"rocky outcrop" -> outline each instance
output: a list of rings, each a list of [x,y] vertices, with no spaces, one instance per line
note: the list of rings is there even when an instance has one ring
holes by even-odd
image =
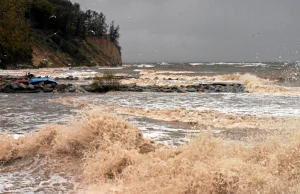
[[[139,86],[135,84],[121,85],[117,88],[113,89],[119,91],[138,92],[154,92],[177,93],[192,93],[196,92],[205,93],[247,93],[247,91],[243,85],[238,83],[207,83],[205,84],[194,85],[182,86],[159,86],[153,85],[143,86]],[[104,88],[97,88],[97,89],[90,85],[81,85],[79,86],[71,84],[47,84],[41,83],[34,85],[30,85],[32,84],[27,85],[20,83],[11,82],[9,83],[2,83],[0,87],[0,92],[7,93],[35,93],[42,92],[49,93],[56,92],[63,93],[68,92],[72,93],[75,92],[79,93],[94,92],[101,93],[108,92],[108,90]]]
[[[208,93],[247,93],[247,91],[244,86],[243,84],[237,83],[206,83],[202,84],[183,86],[159,86],[153,85],[143,86],[139,86],[135,84],[122,85],[119,90],[122,91],[144,92],[156,92],[177,93],[191,93],[195,92]]]

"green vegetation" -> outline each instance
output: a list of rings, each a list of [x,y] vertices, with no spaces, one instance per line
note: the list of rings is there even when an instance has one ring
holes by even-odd
[[[25,11],[24,2],[23,0],[1,0],[0,7],[0,61],[1,59],[0,68],[4,62],[9,63],[30,62],[32,58],[32,50],[30,44],[31,39],[30,34],[30,27],[24,16]]]
[[[120,35],[119,33],[120,27],[115,25],[113,21],[110,25],[106,24],[106,16],[102,13],[98,13],[92,10],[82,11],[78,3],[73,3],[68,0],[1,0],[0,7],[0,68],[9,64],[25,63],[32,64],[33,48],[34,45],[45,45],[53,52],[57,51],[62,52],[76,65],[91,63],[92,59],[87,56],[85,52],[89,52],[94,49],[87,45],[87,38],[101,38],[106,39],[115,44],[121,54],[121,48],[118,41]],[[101,54],[98,50],[96,54]]]
[[[120,85],[120,83],[117,77],[113,74],[109,72],[107,72],[102,75],[104,76],[99,77],[95,77],[91,86],[94,90],[98,92],[102,92],[115,91],[119,89]]]

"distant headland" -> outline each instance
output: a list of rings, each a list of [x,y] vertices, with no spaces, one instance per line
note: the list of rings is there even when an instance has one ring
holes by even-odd
[[[4,1],[0,4],[0,68],[26,68],[31,67],[35,68],[44,67],[84,66],[113,66],[122,64],[121,51],[121,47],[119,44],[120,32],[120,27],[112,22],[108,25],[106,22],[106,17],[103,13],[99,13],[91,10],[82,11],[78,3],[73,3],[68,0],[10,0]]]

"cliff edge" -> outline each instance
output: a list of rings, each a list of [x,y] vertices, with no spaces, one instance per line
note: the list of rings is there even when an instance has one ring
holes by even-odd
[[[52,67],[75,66],[116,66],[122,64],[122,59],[121,54],[115,44],[108,40],[103,38],[95,37],[89,37],[83,40],[78,39],[64,45],[60,45],[49,39],[45,36],[36,34],[34,37],[32,45],[33,51],[33,65],[36,67]],[[76,56],[68,54],[70,53],[75,53]]]

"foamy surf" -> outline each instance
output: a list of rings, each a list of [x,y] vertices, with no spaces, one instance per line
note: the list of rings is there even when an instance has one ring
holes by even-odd
[[[282,135],[275,135],[266,143],[254,144],[247,147],[241,143],[227,142],[221,139],[212,138],[208,135],[201,135],[190,142],[177,148],[168,148],[150,141],[143,138],[138,130],[116,116],[102,114],[96,109],[82,116],[70,125],[49,126],[43,129],[39,133],[16,140],[4,135],[0,136],[0,161],[13,165],[12,161],[22,162],[21,158],[30,158],[42,155],[49,157],[55,167],[55,162],[68,161],[68,168],[61,168],[60,172],[73,173],[79,185],[77,192],[96,193],[100,190],[104,193],[150,193],[169,193],[175,191],[179,193],[200,193],[204,192],[221,193],[226,193],[289,192],[297,192],[300,179],[297,172],[300,168],[298,160],[300,157],[298,152],[300,133],[292,132]],[[63,186],[64,179],[55,176],[46,181],[42,181],[39,185],[51,180]],[[8,192],[11,185],[1,187]]]
[[[230,65],[226,66],[226,75],[217,75],[226,64],[196,67],[188,65],[172,65],[172,72],[168,67],[155,65],[154,72],[145,72],[145,77],[138,80],[149,83],[182,84],[219,81],[226,82],[242,82],[252,89],[251,93],[243,94],[191,93],[182,94],[113,92],[102,95],[73,96],[71,100],[61,99],[46,103],[52,96],[45,97],[46,101],[35,96],[34,104],[37,110],[45,110],[44,116],[36,116],[26,103],[7,107],[2,103],[0,123],[15,134],[22,133],[16,138],[11,135],[1,135],[0,152],[2,165],[0,169],[0,182],[6,181],[6,185],[0,188],[4,192],[85,193],[93,192],[114,193],[171,193],[175,190],[179,193],[200,193],[204,191],[215,193],[297,193],[299,180],[298,145],[300,135],[294,131],[299,129],[299,96],[296,88],[278,86],[276,80],[279,76],[275,74],[271,80],[246,73],[235,73],[237,69],[243,72],[252,69],[245,66]],[[102,106],[92,113],[88,112],[75,118],[77,122],[44,127],[40,127],[45,123],[54,122],[59,118],[64,119],[71,112],[61,110],[90,109],[96,106]],[[60,102],[66,100],[57,114],[46,114],[47,110],[58,105],[51,102]],[[65,72],[81,71],[85,73],[94,72],[101,72],[98,67],[92,68],[85,67],[69,70]],[[14,98],[10,94],[2,99],[14,103],[22,97]],[[126,72],[135,74],[137,64],[126,68]],[[33,129],[29,136],[22,127]],[[108,115],[104,116],[102,112],[110,112],[119,116]],[[212,76],[204,75],[212,70],[216,73]],[[158,142],[151,142],[143,137],[152,138]],[[37,157],[40,164],[31,162]],[[296,79],[298,75],[296,71],[292,73]],[[145,142],[145,144],[133,143],[138,141]],[[122,121],[121,117],[126,118],[128,122]],[[170,148],[169,144],[179,146]],[[16,181],[21,188],[16,188]],[[135,130],[140,134],[137,138]],[[267,76],[270,69],[266,68]],[[55,74],[62,73],[59,69]],[[6,118],[11,119],[6,124]],[[57,97],[64,96],[60,93]]]

